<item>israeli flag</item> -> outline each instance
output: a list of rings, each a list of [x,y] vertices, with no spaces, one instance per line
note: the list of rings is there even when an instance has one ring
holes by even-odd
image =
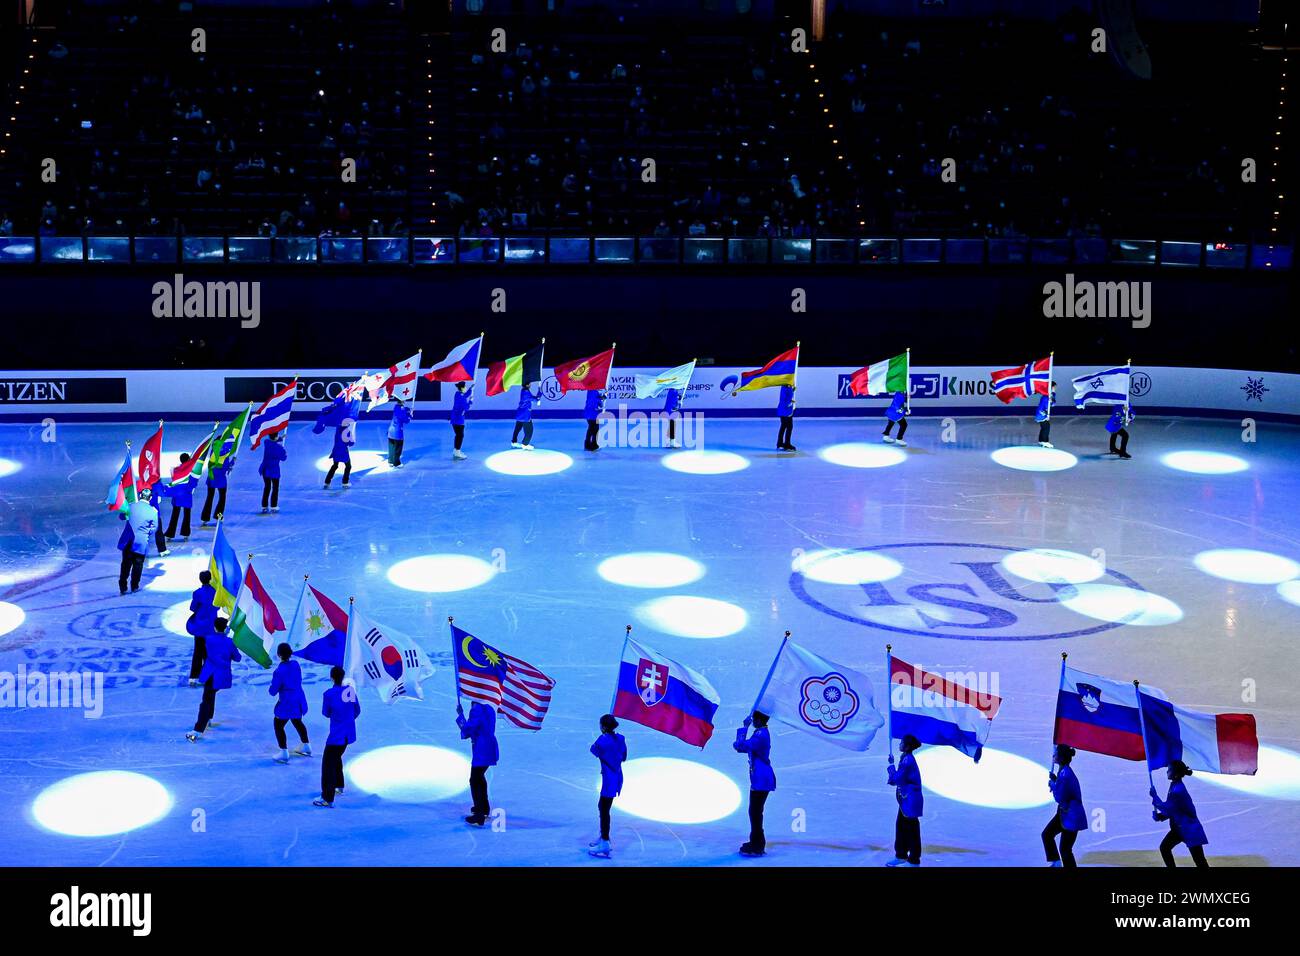
[[[1131,367],[1126,365],[1105,370],[1073,379],[1074,393],[1074,402],[1077,408],[1082,408],[1089,404],[1110,405],[1123,405],[1128,403],[1129,397]]]

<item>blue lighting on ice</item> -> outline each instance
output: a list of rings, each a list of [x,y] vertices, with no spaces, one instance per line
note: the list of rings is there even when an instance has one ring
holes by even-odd
[[[1207,475],[1221,475],[1244,471],[1249,467],[1247,462],[1238,456],[1223,453],[1188,450],[1167,453],[1159,459],[1165,466],[1179,471]]]
[[[818,457],[829,463],[852,468],[878,468],[896,465],[906,461],[907,453],[895,446],[860,442],[847,442],[824,447],[818,451]]]
[[[390,583],[407,590],[425,593],[445,593],[467,590],[485,584],[496,575],[496,568],[490,563],[474,556],[451,554],[432,554],[409,558],[398,562],[389,567],[386,576]]]
[[[1284,581],[1277,588],[1277,592],[1282,599],[1294,605],[1300,606],[1300,580]]]
[[[10,633],[23,624],[25,618],[25,612],[16,604],[0,601],[0,636]]]
[[[394,470],[388,463],[387,455],[378,451],[353,449],[349,452],[353,473],[360,472],[379,473]],[[315,466],[319,472],[328,472],[335,462],[328,455],[316,459]]]
[[[1078,463],[1075,455],[1060,449],[1035,446],[1011,446],[998,449],[991,454],[991,458],[997,463],[1010,469],[1034,472],[1054,472],[1069,469]]]
[[[741,803],[741,791],[733,781],[721,772],[697,762],[674,758],[650,757],[629,760],[623,765],[624,788],[614,805],[616,809],[644,819],[677,824],[698,824],[719,820],[735,812]]]
[[[1234,582],[1256,584],[1279,584],[1300,576],[1300,563],[1280,555],[1249,549],[1212,549],[1197,554],[1193,560],[1197,568],[1209,575]]]
[[[1073,595],[1063,598],[1061,603],[1074,612],[1102,621],[1140,626],[1156,626],[1175,623],[1182,619],[1183,613],[1179,606],[1167,598],[1140,589],[1106,584],[1086,583],[1077,586]]]
[[[501,474],[516,476],[537,476],[554,474],[568,469],[573,463],[571,456],[561,452],[542,449],[531,450],[511,449],[491,454],[484,463],[488,469]]]
[[[957,802],[984,807],[1013,810],[1029,809],[1050,804],[1053,799],[1047,786],[1048,769],[1026,758],[1007,752],[984,747],[979,764],[952,747],[922,747],[916,754],[925,787],[946,798]]]
[[[198,574],[209,569],[210,557],[206,554],[179,556],[152,559],[148,562],[143,589],[148,590],[168,592],[190,592],[199,586]],[[151,576],[154,570],[162,571],[161,575]]]
[[[151,777],[127,771],[98,771],[67,777],[43,790],[35,799],[31,809],[36,822],[45,829],[68,836],[99,837],[123,833],[150,825],[165,816],[173,807],[173,798],[163,785]]]
[[[694,582],[704,575],[705,569],[701,563],[683,555],[665,552],[635,552],[610,557],[600,563],[596,572],[607,582],[629,587],[644,588],[664,588],[677,587]]]
[[[736,472],[749,467],[750,461],[737,453],[722,451],[713,451],[698,449],[676,452],[665,456],[661,459],[664,466],[678,472],[702,475],[715,475]]]
[[[1070,551],[1051,549],[1030,549],[1010,553],[1000,561],[1004,569],[1022,579],[1039,583],[1070,584],[1082,584],[1099,578],[1106,572],[1101,563],[1090,557]]]
[[[397,803],[429,803],[452,797],[468,789],[469,762],[461,753],[440,747],[423,745],[392,745],[366,752],[349,761],[345,769],[345,778],[358,789]]]
[[[637,618],[647,625],[664,633],[691,638],[717,638],[729,636],[738,632],[746,626],[748,619],[747,613],[740,607],[720,600],[704,597],[675,595],[658,598],[642,604],[635,611]]]
[[[0,457],[0,478],[7,477],[16,473],[22,468],[22,464],[11,459]]]
[[[902,564],[878,552],[828,549],[803,553],[792,562],[792,570],[809,579],[830,584],[852,585],[889,580],[902,573]]]

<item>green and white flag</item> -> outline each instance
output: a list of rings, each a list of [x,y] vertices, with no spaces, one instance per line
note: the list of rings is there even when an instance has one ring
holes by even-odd
[[[872,364],[856,371],[851,377],[850,386],[854,395],[875,395],[908,392],[909,354],[905,352],[889,359]]]

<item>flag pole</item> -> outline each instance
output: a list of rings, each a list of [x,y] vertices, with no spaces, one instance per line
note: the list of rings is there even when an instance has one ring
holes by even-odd
[[[793,387],[797,389],[797,376],[799,368],[799,355],[801,347],[801,341],[796,341],[796,355]]]
[[[354,596],[349,596],[348,625],[345,637],[344,660],[343,667],[345,671],[345,680],[352,679],[348,669],[351,662],[352,640],[352,633],[355,619],[354,606],[355,600]],[[355,700],[356,683],[353,678],[352,688]]]
[[[449,629],[453,650],[453,654],[452,659],[456,692],[457,704],[458,708],[461,707],[461,698],[458,669],[456,662],[458,661],[458,649],[456,645],[454,627],[454,617],[449,615],[447,619],[449,624]]]
[[[766,691],[769,685],[781,655],[791,635],[791,631],[786,630],[781,643],[756,697],[753,707],[751,707],[751,715],[758,705]]]
[[[296,640],[297,628],[300,618],[302,606],[308,585],[308,575],[304,574],[302,587],[300,591],[300,595],[294,613],[289,631],[289,641],[291,648]]]
[[[888,697],[887,702],[886,726],[890,760],[892,761],[894,754],[892,731],[892,645],[886,644],[886,668],[887,690]]]
[[[422,347],[417,349],[416,370],[415,378],[413,380],[410,404],[410,408],[413,418],[418,396],[418,383],[420,376],[420,367],[422,363],[422,358],[423,352]]]
[[[905,414],[910,416],[910,347],[905,349],[905,357]]]
[[[1154,780],[1150,765],[1149,748],[1148,748],[1144,717],[1139,680],[1134,679],[1133,684],[1137,701],[1137,705],[1140,731],[1142,736],[1144,748],[1144,762],[1147,767],[1150,788],[1154,789]]]
[[[621,673],[621,667],[632,629],[632,624],[627,624],[625,634],[619,659],[619,668]],[[609,712],[612,715],[616,707],[619,684],[619,675],[616,674],[616,681]]]
[[[1129,381],[1126,384],[1126,391],[1124,407],[1124,427],[1126,427],[1130,413],[1131,397],[1131,371],[1132,359],[1130,356],[1125,364],[1128,370],[1128,377]]]
[[[1066,663],[1068,655],[1066,652],[1061,652],[1061,673],[1058,685],[1058,697],[1061,688],[1065,681]],[[1053,747],[1050,774],[1055,775],[1057,765],[1056,754],[1055,727],[1054,729],[1053,738]]]
[[[1054,370],[1054,350],[1049,353],[1049,376],[1047,386],[1047,394],[1048,400],[1046,420],[1050,421],[1052,410],[1052,398]]]

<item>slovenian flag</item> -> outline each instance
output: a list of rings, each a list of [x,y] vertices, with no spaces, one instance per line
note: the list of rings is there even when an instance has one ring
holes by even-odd
[[[421,682],[434,674],[434,668],[418,645],[408,637],[374,622],[363,616],[354,605],[350,609],[345,670],[356,686],[375,686],[385,704],[404,698],[423,700]]]
[[[248,427],[252,435],[250,449],[256,449],[264,438],[280,433],[286,428],[289,421],[297,389],[297,378],[273,395],[256,410],[249,419]]]
[[[482,335],[458,346],[450,351],[444,360],[431,368],[424,376],[428,381],[448,382],[473,381],[478,367],[482,341]]]
[[[544,345],[544,339],[541,345],[526,352],[503,361],[490,364],[486,384],[486,395],[491,396],[503,393],[516,386],[526,387],[542,380]]]
[[[714,731],[714,716],[721,700],[717,692],[703,675],[629,638],[625,643],[620,663],[612,714],[680,739],[693,746],[704,747]]]
[[[909,734],[922,743],[951,746],[978,762],[992,725],[1001,705],[1001,698],[948,680],[940,675],[928,673],[892,655],[889,659],[890,683],[890,737],[900,739]]]
[[[105,503],[109,511],[120,511],[129,512],[130,504],[137,500],[133,464],[129,446],[125,453],[123,461],[109,487],[105,499]]]
[[[273,646],[277,643],[275,635],[286,630],[281,614],[257,576],[250,560],[243,574],[242,583],[235,601],[228,631],[238,649],[265,668],[270,667],[272,662],[271,654]]]
[[[1143,760],[1144,750],[1137,687],[1131,682],[1117,681],[1063,666],[1058,693],[1053,743],[1069,745],[1077,749],[1132,760]],[[1164,695],[1152,688],[1146,688],[1147,693]]]
[[[996,397],[1005,404],[1017,398],[1027,398],[1033,394],[1050,395],[1050,386],[1052,359],[1050,356],[1027,365],[990,372],[992,384]]]
[[[233,611],[235,604],[235,598],[240,590],[243,574],[237,555],[225,536],[222,521],[218,519],[209,564],[209,571],[211,575],[211,586],[215,589],[214,605]]]
[[[741,373],[739,385],[734,389],[735,393],[785,385],[792,386],[796,384],[799,350],[798,346],[775,357],[761,368]]]
[[[688,388],[696,366],[696,359],[690,362],[664,371],[656,375],[635,374],[634,378],[636,397],[640,399],[658,398],[671,388],[684,393]]]
[[[344,662],[349,616],[339,606],[305,580],[289,633],[289,642],[295,656],[318,664],[343,666]]]
[[[1074,402],[1077,408],[1082,408],[1089,404],[1112,405],[1124,405],[1129,403],[1129,395],[1131,367],[1127,365],[1108,369],[1072,379],[1074,394]]]
[[[1141,685],[1140,696],[1148,768],[1152,771],[1166,767],[1174,760],[1180,760],[1193,770],[1223,774],[1256,774],[1258,767],[1258,742],[1255,718],[1249,714],[1203,714],[1177,707],[1158,690]]]
[[[850,380],[850,387],[854,395],[876,395],[902,392],[907,393],[909,386],[909,354],[905,352],[892,358],[872,364],[853,373]]]
[[[611,349],[589,357],[574,360],[556,365],[554,371],[555,376],[560,385],[562,395],[571,390],[600,390],[606,388],[613,361],[615,349]]]

